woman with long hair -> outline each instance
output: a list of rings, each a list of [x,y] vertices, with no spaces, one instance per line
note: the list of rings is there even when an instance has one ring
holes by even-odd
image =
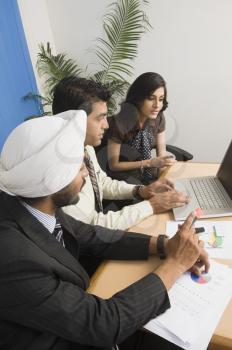
[[[128,90],[125,102],[121,106],[121,111],[115,116],[108,118],[110,126],[108,133],[108,160],[111,176],[120,180],[125,180],[130,183],[147,184],[157,179],[159,170],[167,166],[172,165],[175,160],[173,156],[167,155],[166,151],[165,132],[165,118],[163,112],[168,107],[166,83],[159,74],[151,72],[146,72],[138,77],[132,84]],[[156,147],[156,157],[152,157],[151,151]]]

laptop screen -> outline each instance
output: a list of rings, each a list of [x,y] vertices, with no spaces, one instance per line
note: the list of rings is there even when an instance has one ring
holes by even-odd
[[[232,199],[232,140],[225,155],[221,165],[217,174],[217,176],[226,190],[231,199]]]

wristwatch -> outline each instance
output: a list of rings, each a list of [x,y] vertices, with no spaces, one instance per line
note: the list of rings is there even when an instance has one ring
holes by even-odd
[[[134,187],[132,191],[132,194],[135,199],[141,200],[143,199],[139,193],[140,188],[144,187],[142,186],[144,185],[138,185],[134,186]]]
[[[163,234],[162,234],[157,237],[156,248],[156,252],[160,259],[166,259],[167,256],[165,250],[165,239],[169,237],[168,236]]]

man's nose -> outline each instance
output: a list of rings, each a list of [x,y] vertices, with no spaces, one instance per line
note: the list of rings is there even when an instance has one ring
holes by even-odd
[[[108,120],[107,122],[107,117],[104,118],[103,127],[104,129],[108,129],[109,127]]]

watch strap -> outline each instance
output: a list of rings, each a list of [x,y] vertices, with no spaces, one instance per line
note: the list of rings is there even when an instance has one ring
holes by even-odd
[[[169,237],[163,234],[162,234],[157,237],[156,248],[156,252],[160,259],[166,259],[167,256],[165,250],[165,239]]]
[[[138,185],[134,186],[132,193],[134,198],[140,200],[144,199],[140,196],[139,192],[140,188],[144,186],[142,185]]]

